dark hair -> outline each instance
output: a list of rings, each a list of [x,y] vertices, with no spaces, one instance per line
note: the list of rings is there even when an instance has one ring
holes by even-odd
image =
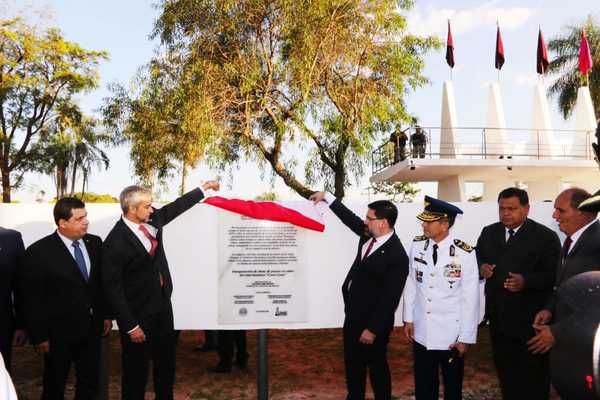
[[[453,217],[448,217],[447,220],[448,220],[449,228],[452,228],[453,224],[454,226],[455,220],[457,218]]]
[[[498,198],[498,203],[501,199],[505,199],[513,197],[517,197],[521,206],[525,206],[529,204],[528,194],[525,190],[515,187],[511,187],[503,190],[499,193]]]
[[[393,228],[397,219],[398,213],[396,206],[391,202],[387,200],[379,200],[368,204],[368,208],[374,210],[376,217],[382,219],[387,219],[390,228],[394,229]]]
[[[53,211],[54,219],[57,226],[60,219],[69,220],[72,216],[72,210],[85,208],[85,203],[79,199],[71,197],[65,197],[58,200],[55,205]]]
[[[579,205],[584,201],[593,196],[590,193],[583,189],[579,188],[572,188],[568,189],[571,194],[570,203],[571,208],[576,209],[578,209]]]

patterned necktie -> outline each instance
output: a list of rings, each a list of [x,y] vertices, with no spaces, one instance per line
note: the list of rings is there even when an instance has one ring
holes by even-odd
[[[150,242],[151,243],[151,247],[149,251],[148,252],[150,256],[154,256],[158,243],[157,239],[153,236],[152,236],[148,230],[144,225],[140,224],[139,229]]]
[[[376,241],[376,240],[374,237],[369,244],[364,255],[363,256],[363,260],[369,255],[371,250],[372,250],[373,246]]]
[[[89,277],[88,272],[86,266],[85,259],[81,250],[79,241],[73,241],[72,244],[74,251],[75,260],[77,264],[79,269],[83,276],[86,282],[88,281]]]
[[[435,244],[433,246],[433,252],[432,256],[434,265],[438,264],[437,263],[438,257],[437,249],[438,251],[438,246],[439,245]]]

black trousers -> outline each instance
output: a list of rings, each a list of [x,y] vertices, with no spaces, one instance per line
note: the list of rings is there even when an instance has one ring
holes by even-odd
[[[0,327],[0,355],[1,353],[4,360],[5,369],[10,373],[11,360],[12,356],[12,341],[14,333],[14,328],[10,322],[3,326]],[[4,321],[0,321],[0,325],[2,325]]]
[[[246,367],[248,359],[246,334],[246,330],[219,330],[217,342],[218,346],[219,362],[222,366],[231,367],[234,354],[234,346],[236,349],[236,364]]]
[[[494,326],[492,321],[490,329],[493,356],[500,384],[503,400],[518,400],[522,399],[535,400],[548,400],[550,391],[550,376],[548,355],[532,355],[527,348],[526,339],[516,339],[507,336]]]
[[[127,332],[120,332],[122,348],[122,400],[143,400],[148,379],[150,361],[152,361],[155,400],[172,400],[175,377],[175,363],[176,335],[174,329],[172,308],[169,300],[165,300],[164,308],[160,313],[145,319],[139,323],[146,336],[146,341],[141,343],[133,343]]]
[[[451,359],[451,352],[447,350],[430,350],[413,340],[414,371],[415,381],[415,400],[438,400],[439,396],[439,372],[441,368],[444,386],[444,400],[458,400],[462,399],[462,387],[464,372],[464,358]]]
[[[98,378],[101,338],[99,334],[91,334],[78,339],[66,339],[62,337],[49,337],[49,351],[44,357],[44,370],[42,400],[60,400],[64,399],[65,386],[71,366],[75,366],[76,383],[75,400],[86,400],[95,398],[98,388]]]
[[[343,328],[344,356],[347,391],[348,391],[347,400],[364,400],[365,396],[367,372],[368,371],[375,400],[391,400],[391,379],[390,372],[387,360],[387,348],[390,332],[383,333],[376,336],[374,343],[369,345],[360,343],[359,339],[364,329],[364,326],[354,326],[346,321]]]

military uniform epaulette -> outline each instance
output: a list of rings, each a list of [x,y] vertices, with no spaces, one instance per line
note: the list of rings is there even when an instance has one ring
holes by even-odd
[[[416,236],[413,240],[413,242],[423,241],[428,239],[427,236],[423,235],[418,235],[420,236]]]
[[[463,250],[470,253],[471,252],[472,252],[474,248],[461,240],[457,239],[454,239],[454,244]]]

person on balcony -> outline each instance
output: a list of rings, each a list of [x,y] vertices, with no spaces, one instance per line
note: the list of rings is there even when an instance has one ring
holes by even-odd
[[[401,130],[401,126],[399,124],[390,136],[390,142],[393,143],[394,153],[394,163],[397,163],[406,159],[406,145],[408,138],[405,132],[409,129]]]
[[[410,137],[411,144],[412,150],[412,158],[425,158],[426,140],[427,142],[426,136],[421,127],[417,125],[414,132]]]

